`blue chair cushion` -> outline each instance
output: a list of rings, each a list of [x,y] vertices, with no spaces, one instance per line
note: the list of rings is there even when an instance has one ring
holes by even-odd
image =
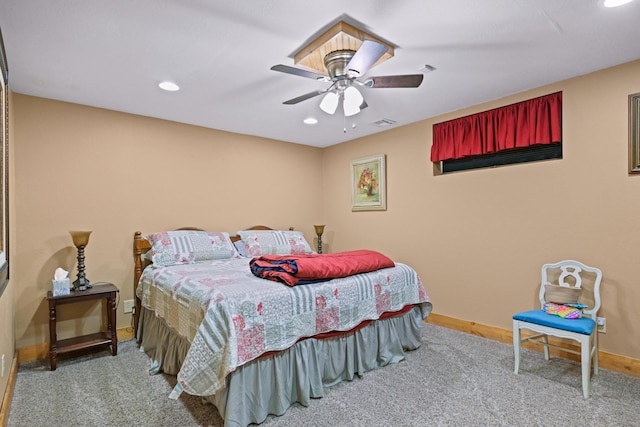
[[[591,335],[596,325],[595,321],[589,317],[585,317],[577,319],[566,319],[559,316],[546,313],[543,309],[538,309],[519,313],[514,315],[513,319],[549,327],[583,334],[587,335]]]

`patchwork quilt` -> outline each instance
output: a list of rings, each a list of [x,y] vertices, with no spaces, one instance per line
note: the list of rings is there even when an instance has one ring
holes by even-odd
[[[144,270],[136,293],[145,308],[152,310],[172,328],[192,344],[178,375],[178,381],[183,390],[193,395],[208,396],[223,388],[225,377],[237,368],[267,352],[286,349],[302,338],[333,331],[348,331],[366,320],[377,320],[382,313],[398,311],[408,305],[421,304],[424,318],[430,311],[431,305],[422,283],[414,269],[398,262],[394,267],[327,281],[293,287],[254,276],[249,267],[250,258],[235,258],[164,267],[150,266]]]

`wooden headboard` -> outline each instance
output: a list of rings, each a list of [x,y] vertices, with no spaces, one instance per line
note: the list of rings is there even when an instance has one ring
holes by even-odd
[[[134,338],[137,334],[139,318],[141,311],[141,302],[137,296],[137,289],[143,269],[151,262],[143,256],[152,248],[150,243],[139,230],[134,233],[133,247],[134,263],[134,277],[133,281],[135,302],[134,325]],[[272,228],[266,226],[258,225],[246,229],[249,230],[272,230]],[[195,227],[183,227],[176,230],[189,230],[204,231],[203,229]],[[232,242],[240,241],[240,236],[236,234],[230,236]],[[293,226],[288,229],[293,230]]]

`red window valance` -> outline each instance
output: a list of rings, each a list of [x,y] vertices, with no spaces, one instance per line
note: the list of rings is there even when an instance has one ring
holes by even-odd
[[[561,143],[562,102],[562,91],[552,94],[513,104],[503,107],[433,125],[433,142],[431,152],[431,161],[434,162],[492,153],[504,150],[531,146],[537,144]]]

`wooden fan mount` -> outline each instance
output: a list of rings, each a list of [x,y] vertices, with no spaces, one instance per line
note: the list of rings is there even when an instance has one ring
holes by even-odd
[[[394,46],[369,33],[355,27],[343,21],[340,21],[301,48],[294,55],[294,64],[313,70],[330,78],[334,77],[326,62],[327,58],[335,53],[342,52],[351,52],[351,57],[360,47],[365,40],[370,40],[375,41],[389,48],[383,56],[372,66],[372,68],[389,59],[394,56]],[[341,75],[338,68],[336,75]],[[344,66],[350,61],[347,59]]]

